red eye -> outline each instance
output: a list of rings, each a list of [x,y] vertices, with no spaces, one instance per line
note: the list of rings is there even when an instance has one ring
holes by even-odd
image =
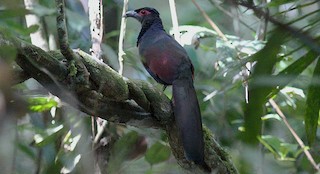
[[[149,12],[145,10],[141,10],[139,13],[142,15],[150,14],[149,13]]]

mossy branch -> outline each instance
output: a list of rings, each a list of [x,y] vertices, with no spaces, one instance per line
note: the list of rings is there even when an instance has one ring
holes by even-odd
[[[170,100],[162,92],[146,82],[140,81],[132,81],[121,76],[107,65],[92,58],[87,54],[80,50],[73,51],[78,56],[80,61],[89,72],[89,76],[88,80],[78,79],[88,77],[76,76],[70,76],[66,58],[58,51],[53,51],[47,52],[35,46],[14,37],[9,37],[0,30],[0,47],[3,46],[15,48],[17,52],[16,62],[26,74],[35,79],[53,94],[72,106],[90,115],[92,115],[117,123],[130,125],[138,127],[148,127],[162,129],[167,132],[172,151],[179,164],[188,171],[193,172],[202,172],[198,167],[185,159],[182,144],[179,138],[177,128],[174,121],[172,105]],[[211,133],[208,129],[204,129],[205,141],[205,157],[207,164],[211,167],[213,172],[224,174],[228,173],[232,174],[237,173],[229,157],[214,139]],[[85,81],[85,85],[80,83]],[[16,80],[17,83],[22,80]]]

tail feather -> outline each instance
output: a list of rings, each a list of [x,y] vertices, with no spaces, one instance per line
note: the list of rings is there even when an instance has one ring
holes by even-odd
[[[199,105],[193,83],[192,77],[185,77],[187,78],[178,79],[173,82],[173,89],[174,111],[176,121],[182,141],[185,153],[187,159],[199,165],[205,165],[204,158],[204,145],[202,127],[201,116],[200,112]]]

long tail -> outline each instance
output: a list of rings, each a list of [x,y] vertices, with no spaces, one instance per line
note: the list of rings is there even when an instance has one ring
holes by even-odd
[[[208,167],[204,161],[204,144],[202,126],[201,116],[200,112],[199,105],[196,94],[193,84],[192,76],[189,77],[187,77],[176,79],[173,83],[173,89],[174,111],[175,119],[177,124],[182,141],[185,153],[186,158],[191,161],[192,161],[196,164],[203,166],[208,171]]]

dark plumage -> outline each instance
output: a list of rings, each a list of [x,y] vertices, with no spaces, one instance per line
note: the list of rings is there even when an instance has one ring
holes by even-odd
[[[202,127],[201,116],[198,102],[193,83],[193,66],[184,48],[175,40],[165,32],[158,11],[153,8],[145,7],[132,11],[128,11],[124,17],[132,17],[136,19],[141,23],[142,27],[138,37],[137,44],[143,65],[154,79],[159,83],[166,85],[173,85],[173,98],[175,119],[177,124],[184,148],[186,158],[203,167],[208,171],[210,169],[206,164],[204,160],[204,147]]]

